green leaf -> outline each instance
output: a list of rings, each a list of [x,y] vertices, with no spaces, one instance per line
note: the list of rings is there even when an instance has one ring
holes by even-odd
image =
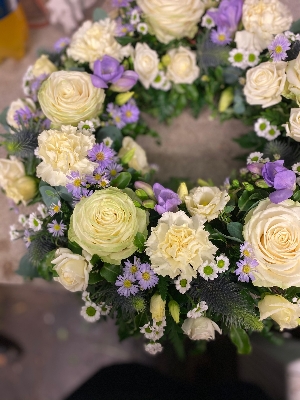
[[[111,283],[113,283],[116,281],[117,277],[120,273],[121,268],[120,265],[116,265],[105,263],[104,264],[100,271],[101,276],[107,281]]]
[[[300,201],[300,190],[297,191],[293,194],[292,199],[295,201]]]
[[[128,172],[122,172],[118,175],[119,176],[111,181],[111,185],[120,189],[125,189],[128,185],[130,182],[132,177],[130,173]]]
[[[121,130],[114,126],[106,126],[97,131],[96,135],[97,139],[98,142],[102,142],[105,138],[109,137],[113,142],[113,146],[115,150],[119,150],[121,148],[122,144],[123,136]]]
[[[168,291],[169,281],[167,277],[159,276],[159,280],[158,285],[157,287],[163,301],[164,300],[165,302],[167,295]]]
[[[83,255],[82,254],[82,248],[75,242],[69,241],[68,244],[68,248],[75,254]]]
[[[136,328],[137,329],[143,326],[149,322],[149,320],[147,315],[144,311],[143,313],[139,313],[138,316],[137,314],[134,320]]]
[[[19,267],[17,271],[16,272],[17,274],[22,276],[26,279],[32,279],[39,276],[37,269],[31,262],[29,258],[29,254],[27,252],[21,259],[19,263]]]
[[[227,229],[229,233],[231,236],[239,239],[243,241],[244,241],[243,235],[242,233],[243,229],[243,225],[241,223],[237,222],[231,222],[227,224]]]
[[[57,192],[62,199],[68,202],[72,202],[73,198],[72,194],[65,188],[67,187],[61,186],[57,186],[55,187],[57,191]]]
[[[291,26],[290,31],[296,34],[299,33],[300,33],[300,20],[299,18],[296,22],[295,20]]]
[[[251,345],[248,334],[242,328],[232,327],[231,326],[230,333],[230,338],[232,342],[237,348],[239,354],[248,354],[252,351]]]
[[[48,208],[54,203],[55,204],[57,204],[60,199],[60,198],[56,190],[50,186],[46,186],[46,185],[40,187],[39,190],[42,196],[44,202]]]
[[[89,262],[94,266],[100,262],[100,261],[102,262],[100,258],[97,254],[94,254],[92,257],[91,261]]]
[[[0,124],[2,124],[4,128],[8,131],[9,131],[9,129],[6,118],[7,118],[8,107],[7,107],[1,112],[0,117]]]
[[[46,280],[51,280],[53,276],[53,272],[54,273],[57,271],[53,271],[53,265],[51,262],[55,257],[55,255],[56,249],[53,250],[47,254],[43,261],[39,264],[37,268],[39,276]]]
[[[138,249],[139,252],[143,252],[145,244],[146,239],[144,235],[142,233],[138,232],[135,237],[133,243]]]
[[[89,274],[89,279],[88,283],[91,284],[95,284],[102,280],[103,278],[100,272],[101,271],[91,271]]]
[[[178,358],[181,360],[183,360],[185,356],[184,341],[183,332],[180,326],[176,324],[172,317],[167,317],[167,321],[166,332],[168,336],[169,339],[173,345],[177,354]]]
[[[104,19],[108,17],[108,15],[105,10],[104,10],[101,8],[96,8],[93,13],[93,21],[96,22]]]
[[[245,189],[238,201],[238,204],[240,211],[244,211],[247,212],[251,206],[259,200],[263,198],[263,196],[259,193],[253,193],[249,192],[246,190]]]
[[[135,42],[136,40],[135,38],[127,36],[122,36],[124,37],[115,37],[115,40],[120,44],[123,46],[127,46],[125,45]]]

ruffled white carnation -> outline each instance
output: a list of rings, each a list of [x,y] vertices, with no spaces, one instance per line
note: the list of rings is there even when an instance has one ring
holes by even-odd
[[[84,134],[78,131],[76,127],[68,126],[61,126],[61,131],[55,130],[47,130],[42,132],[38,137],[38,144],[37,155],[43,160],[36,168],[37,176],[39,177],[52,186],[66,185],[67,181],[67,176],[70,171],[78,171],[82,174],[92,174],[96,164],[87,159],[88,151],[92,148],[95,143],[95,136]]]
[[[209,233],[204,230],[204,219],[197,215],[190,218],[181,210],[175,213],[169,212],[164,213],[158,222],[158,225],[152,229],[151,234],[146,243],[146,253],[150,258],[152,267],[158,275],[167,276],[174,278],[180,274],[184,277],[191,278],[197,276],[197,270],[204,261],[213,261],[213,256],[217,249],[208,239]]]

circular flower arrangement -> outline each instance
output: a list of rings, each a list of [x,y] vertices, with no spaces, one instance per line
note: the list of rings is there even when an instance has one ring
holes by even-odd
[[[251,349],[249,336],[254,330],[270,336],[274,331],[298,327],[300,315],[300,208],[299,93],[299,38],[296,33],[282,33],[291,26],[291,13],[277,0],[221,1],[217,8],[211,8],[203,1],[122,0],[115,2],[119,6],[117,20],[112,20],[97,10],[95,22],[86,21],[70,40],[63,39],[56,43],[54,53],[42,55],[26,73],[24,79],[25,98],[12,102],[5,114],[7,131],[3,139],[9,158],[0,160],[0,186],[14,203],[39,204],[35,212],[19,215],[18,224],[10,228],[11,240],[23,238],[29,252],[21,260],[19,272],[29,278],[38,276],[59,282],[68,290],[82,293],[82,316],[91,323],[110,315],[122,328],[122,338],[139,333],[145,337],[145,350],[152,354],[162,351],[164,341],[171,340],[179,354],[183,353],[184,338],[206,341],[215,339],[216,335],[227,333],[240,352],[248,353]],[[178,114],[191,99],[197,112],[204,101],[213,106],[216,93],[220,95],[219,110],[225,118],[242,115],[252,123],[255,114],[254,132],[238,139],[244,147],[254,146],[255,151],[248,155],[247,164],[237,175],[227,179],[221,188],[206,184],[194,187],[183,182],[177,187],[166,187],[154,181],[154,170],[148,163],[146,153],[134,140],[137,135],[147,133],[147,128],[139,119],[139,107],[148,102],[150,112],[164,120]],[[241,18],[244,29],[238,30]],[[131,90],[139,79],[135,93]],[[290,111],[290,122],[285,117]]]

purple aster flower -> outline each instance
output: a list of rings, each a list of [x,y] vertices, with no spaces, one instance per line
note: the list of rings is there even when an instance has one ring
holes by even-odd
[[[231,33],[235,32],[242,15],[243,0],[222,0],[219,5],[218,9],[214,10],[208,10],[207,13],[213,20],[215,24],[218,28],[224,28]]]
[[[48,118],[45,118],[41,123],[41,125],[42,129],[47,130],[51,129],[50,128],[51,122]]]
[[[125,104],[120,108],[122,115],[122,120],[128,124],[129,123],[134,123],[138,121],[140,112],[139,108],[136,106],[135,102],[129,102]]]
[[[25,243],[26,248],[30,248],[29,247],[31,244],[31,236],[29,231],[27,230],[24,231],[24,235],[23,239]]]
[[[123,167],[121,165],[116,162],[113,162],[107,166],[106,170],[109,178],[112,179],[116,178],[118,175],[123,169]]]
[[[70,38],[66,37],[62,37],[55,42],[54,46],[54,50],[58,53],[59,53],[65,49],[70,43],[71,42]]]
[[[268,47],[269,52],[270,50],[270,55],[273,60],[273,61],[278,62],[284,60],[287,56],[287,55],[286,51],[290,49],[291,45],[291,44],[287,37],[283,34],[279,35],[278,34]]]
[[[239,267],[235,270],[235,274],[238,276],[238,280],[242,282],[249,282],[249,279],[254,280],[255,278],[253,274],[253,271],[255,271],[255,267],[259,264],[258,263],[255,259],[247,258],[243,259],[245,260],[240,260],[235,264]]]
[[[212,30],[211,33],[210,37],[212,42],[215,44],[222,46],[224,46],[230,43],[231,41],[230,32],[225,28],[224,28],[221,27],[216,30]]]
[[[130,274],[131,275],[136,279],[136,273],[138,272],[141,265],[141,261],[138,257],[134,256],[134,260],[133,263],[128,260],[125,261],[124,265],[125,265],[124,269],[124,273],[126,274]]]
[[[112,84],[110,88],[112,91],[119,92],[126,92],[132,89],[133,86],[137,83],[138,79],[138,75],[135,71],[131,70],[126,70],[123,74],[117,81]]]
[[[63,236],[66,229],[66,225],[61,221],[62,222],[56,222],[58,221],[54,220],[52,222],[47,225],[48,230],[54,237]]]
[[[72,204],[76,205],[81,199],[86,198],[91,196],[94,192],[93,190],[90,190],[86,188],[82,188],[79,194],[73,195],[74,199],[74,203]]]
[[[122,19],[120,18],[119,17],[116,21],[117,24],[115,34],[118,37],[126,36],[129,32],[133,32],[134,30],[134,26],[130,24],[127,23],[125,24],[122,23]]]
[[[120,79],[124,71],[124,67],[120,64],[118,60],[108,55],[104,55],[103,59],[94,61],[94,73],[91,77],[92,82],[95,87],[100,88],[108,88],[107,83],[113,83]]]
[[[87,174],[86,179],[89,184],[97,185],[100,184],[101,181],[104,176],[106,176],[106,171],[102,166],[98,166],[94,171],[92,175],[88,175]]]
[[[116,154],[114,150],[109,147],[105,146],[104,142],[99,144],[95,144],[92,149],[88,151],[88,156],[91,161],[95,161],[96,162],[103,168],[104,168],[110,164],[113,160],[115,155]]]
[[[240,247],[240,252],[243,257],[249,258],[253,258],[254,256],[253,248],[249,242],[244,242]]]
[[[16,122],[16,123],[20,125],[21,123],[22,122],[26,124],[27,122],[35,116],[29,108],[30,107],[26,106],[25,107],[20,109],[16,111],[14,115],[14,119]]]
[[[43,81],[47,78],[48,78],[49,74],[42,74],[37,77],[29,82],[29,90],[32,98],[35,102],[38,100],[37,97],[38,92]]]
[[[85,186],[86,184],[86,180],[81,175],[78,171],[71,171],[69,175],[67,175],[68,183],[67,181],[66,187],[69,192],[73,194],[73,196],[77,196],[81,195],[81,186]]]
[[[112,0],[112,6],[117,8],[122,7],[128,7],[130,4],[131,0]]]
[[[273,203],[277,204],[291,197],[296,186],[296,175],[293,171],[289,170],[283,166],[285,160],[278,160],[274,162],[268,162],[263,166],[262,171],[262,175],[265,181],[270,187],[274,187],[276,191],[270,194],[269,198]]]
[[[157,285],[158,281],[158,277],[151,268],[150,264],[146,263],[142,263],[144,264],[141,264],[139,270],[136,274],[136,279],[137,279],[140,286],[143,290],[152,288],[153,287]]]
[[[58,200],[57,204],[53,203],[50,205],[49,210],[49,214],[50,216],[54,216],[57,213],[61,212],[61,202],[62,201]]]
[[[133,275],[128,273],[124,273],[124,275],[119,275],[115,283],[116,286],[119,286],[119,289],[116,291],[121,295],[127,297],[131,295],[135,295],[139,290],[138,286],[134,283],[135,279]]]
[[[162,214],[169,211],[172,212],[177,212],[178,210],[178,205],[182,203],[179,197],[176,193],[169,189],[165,188],[161,185],[159,183],[155,183],[153,186],[153,190],[158,204],[153,208],[160,214]]]

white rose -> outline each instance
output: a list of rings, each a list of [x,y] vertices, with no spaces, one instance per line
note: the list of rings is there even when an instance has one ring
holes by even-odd
[[[157,226],[151,229],[151,233],[146,243],[146,254],[150,257],[152,268],[158,275],[167,276],[174,278],[179,274],[190,279],[197,276],[197,270],[203,262],[207,260],[211,262],[217,249],[209,240],[209,233],[204,230],[204,219],[197,215],[190,218],[182,211],[174,212],[165,212],[159,220]]]
[[[129,167],[133,168],[138,171],[141,171],[142,173],[146,173],[150,170],[145,150],[136,142],[131,138],[131,137],[128,136],[124,137],[122,143],[122,147],[117,155],[121,158],[127,153],[130,151],[134,150],[134,152],[133,156],[129,162],[128,163]]]
[[[186,37],[193,38],[197,31],[197,25],[205,10],[205,4],[200,0],[188,0],[184,1],[180,0],[137,0],[137,4],[142,9],[146,21],[149,27],[149,31],[155,35],[159,41],[166,44],[175,39],[179,39]]]
[[[72,292],[79,291],[84,291],[88,284],[89,277],[89,273],[93,267],[91,263],[90,264],[91,257],[88,253],[83,250],[82,255],[72,253],[72,251],[66,248],[59,248],[55,253],[56,258],[50,262],[55,265],[53,268],[58,274],[60,276],[52,278],[57,281],[63,285],[66,289]]]
[[[103,55],[108,55],[120,61],[123,59],[122,46],[115,40],[116,32],[116,21],[107,18],[97,22],[85,21],[79,29],[73,35],[70,45],[67,50],[67,55],[80,63],[90,62],[90,66],[93,70],[93,63],[98,59],[102,59]]]
[[[36,151],[36,155],[42,159],[42,162],[37,166],[36,171],[38,177],[39,177],[52,186],[66,185],[67,181],[67,176],[70,171],[77,171],[83,174],[92,174],[96,165],[87,158],[88,151],[92,148],[95,143],[95,137],[91,133],[90,135],[79,132],[76,127],[68,126],[61,126],[61,131],[53,130],[44,130],[38,137],[38,148]]]
[[[218,217],[218,216],[225,206],[230,199],[229,195],[226,191],[222,191],[216,187],[198,187],[193,189],[189,193],[189,195],[185,197],[185,202],[188,210],[191,215],[199,215],[204,218],[208,221],[210,221]]]
[[[222,331],[216,323],[208,318],[204,317],[200,317],[198,318],[187,318],[182,325],[182,329],[185,334],[188,335],[191,340],[207,340],[207,341],[215,339],[215,331],[222,335]]]
[[[266,48],[266,41],[259,36],[254,33],[246,31],[247,30],[243,30],[241,31],[237,31],[235,35],[235,40],[237,49],[243,49],[247,51],[258,51],[260,52]]]
[[[159,70],[158,68],[159,64],[159,60],[157,52],[153,50],[145,43],[138,43],[135,48],[134,63],[134,70],[138,73],[140,81],[147,90],[158,74]]]
[[[36,107],[34,102],[30,98],[26,98],[24,99],[18,99],[12,102],[9,107],[7,113],[6,120],[8,125],[12,126],[13,128],[18,129],[19,125],[16,121],[14,117],[15,117],[15,113],[19,110],[24,109],[27,107],[31,110],[30,111],[34,112],[36,111]],[[12,133],[14,133],[13,130]]]
[[[73,71],[58,71],[51,74],[48,79],[44,81],[38,93],[38,98],[42,109],[47,118],[57,125],[76,125],[81,121],[89,120],[98,116],[101,112],[105,96],[104,90],[94,87],[91,80],[91,75],[85,72]]]
[[[32,73],[34,77],[37,77],[43,74],[50,74],[53,72],[57,71],[57,67],[50,61],[47,55],[41,55],[36,61],[32,69]]]
[[[246,217],[243,233],[245,240],[250,243],[253,249],[255,258],[258,261],[258,265],[253,273],[255,277],[253,285],[267,287],[277,286],[284,289],[294,286],[300,286],[300,203],[289,200],[284,201],[279,204],[274,204],[268,199],[260,202],[256,208],[250,211]]]
[[[258,36],[260,40],[264,42],[264,49],[268,46],[273,39],[273,35],[279,34],[289,29],[293,20],[292,15],[288,8],[278,0],[245,0],[243,7],[243,16],[242,21],[245,29],[250,32]]]
[[[24,167],[23,163],[13,156],[8,159],[0,159],[0,186],[6,193],[7,197],[13,200],[17,204],[20,200],[24,204],[30,200],[34,197],[37,191],[37,187],[36,180],[30,176],[26,176]]]
[[[170,62],[167,67],[167,78],[171,81],[178,84],[182,83],[186,83],[190,84],[194,82],[198,78],[200,73],[200,69],[197,65],[196,57],[196,53],[184,47],[180,46],[181,47],[173,49],[167,52],[170,58]]]
[[[295,99],[299,106],[300,104],[300,53],[297,58],[289,62],[288,63],[286,71],[287,80],[287,84],[283,95],[288,98],[292,98],[294,101]]]
[[[300,108],[292,108],[290,112],[290,114],[289,123],[288,123],[284,125],[286,130],[287,136],[289,136],[295,140],[295,141],[300,142]]]
[[[287,329],[291,329],[295,328],[299,325],[300,317],[300,309],[298,304],[294,304],[290,302],[283,297],[278,295],[266,295],[263,300],[258,303],[258,307],[260,312],[260,321],[270,317],[279,324],[280,330]]]
[[[283,92],[286,80],[286,74],[285,72],[287,63],[283,61],[279,62],[265,62],[255,67],[248,70],[246,74],[246,84],[244,88],[244,92],[248,104],[255,105],[262,105],[263,108],[269,107],[280,102],[282,98],[281,95]]]

